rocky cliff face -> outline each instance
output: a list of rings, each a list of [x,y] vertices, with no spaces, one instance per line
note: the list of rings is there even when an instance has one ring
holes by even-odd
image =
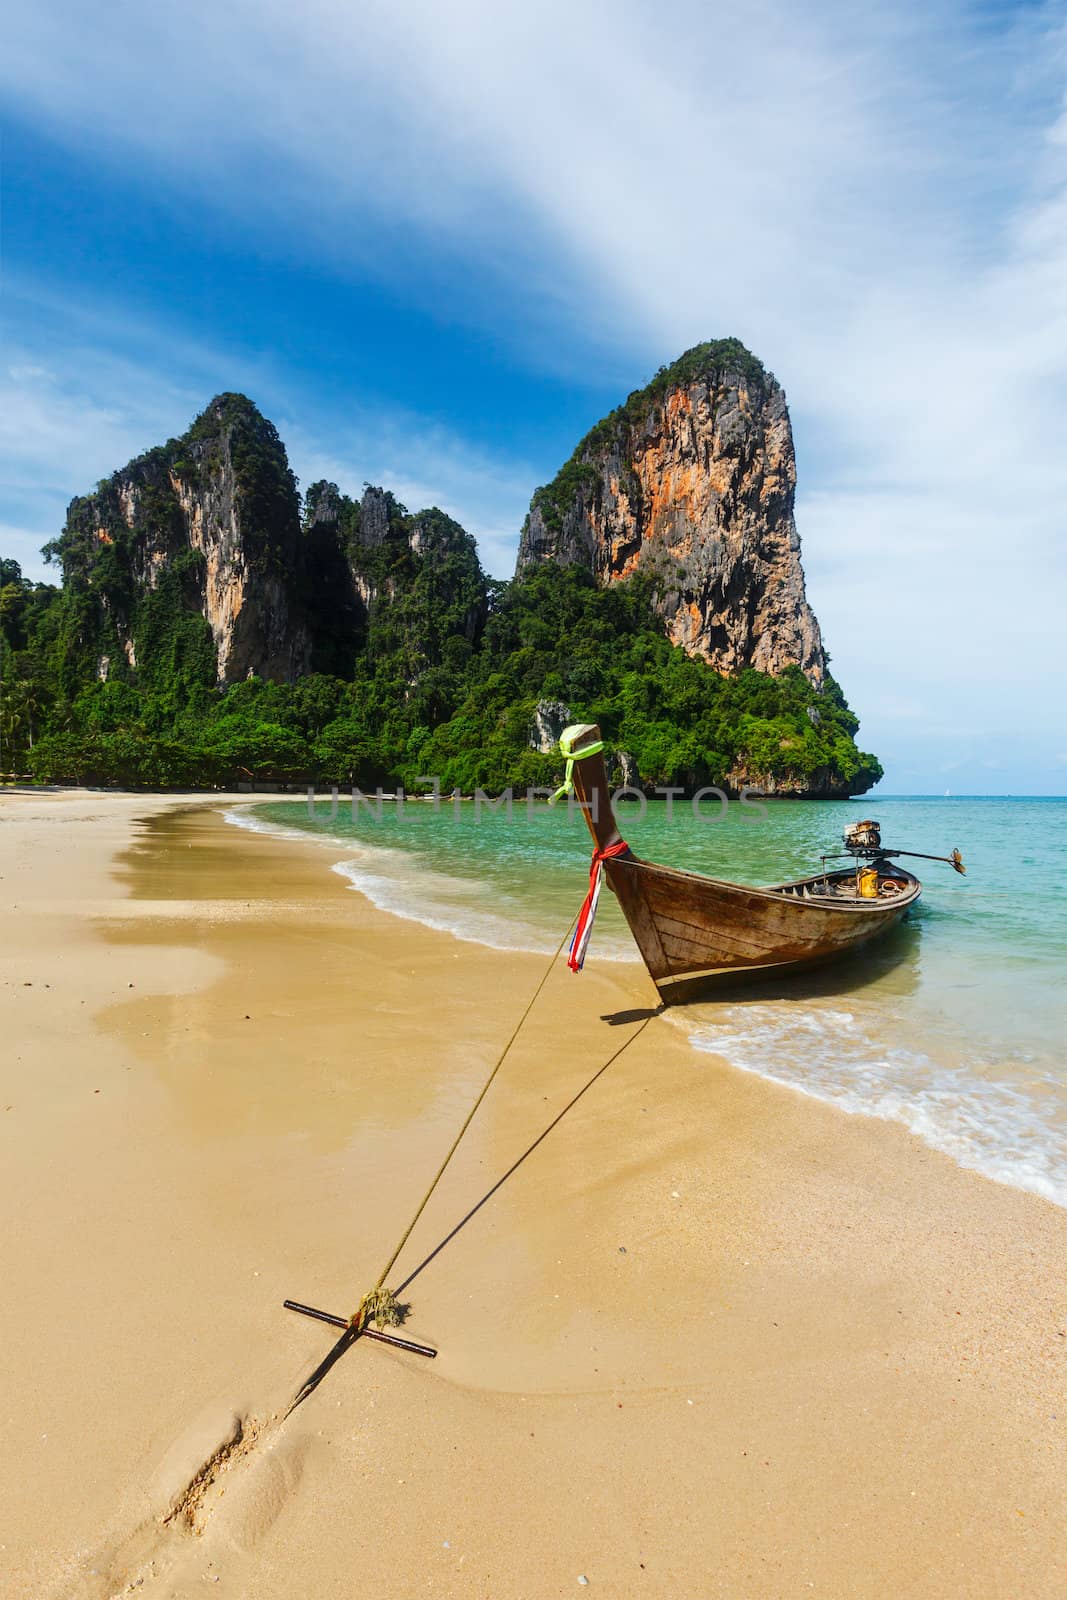
[[[71,679],[127,677],[159,688],[167,679],[225,686],[252,676],[288,683],[313,670],[351,678],[359,655],[375,645],[375,632],[403,635],[412,673],[440,661],[446,638],[456,635],[473,645],[488,614],[487,590],[472,537],[436,508],[412,515],[385,490],[369,487],[357,502],[326,481],[309,487],[302,521],[296,483],[277,432],[246,397],[227,393],[214,399],[183,436],[144,454],[69,506],[65,531],[47,553],[62,560],[66,588],[81,599],[78,639],[70,641]]]
[[[696,346],[588,433],[552,484],[535,492],[520,540],[518,572],[540,561],[583,565],[605,586],[643,571],[657,579],[657,606],[672,641],[728,674],[749,666],[772,675],[797,664],[814,683],[822,682],[826,663],[818,623],[807,601],[793,510],[796,475],[792,434],[784,393],[772,376],[734,339]]]
[[[318,562],[327,564],[334,577],[328,585],[317,582],[316,655],[351,655],[373,640],[375,627],[405,630],[410,665],[439,663],[444,640],[461,638],[473,646],[484,624],[488,608],[487,590],[473,538],[455,521],[436,508],[410,514],[387,490],[368,485],[358,502],[340,492],[335,484],[323,481],[309,486],[305,504],[305,528]]]
[[[230,405],[216,400],[206,414],[205,436],[190,443],[184,455],[193,471],[173,469],[171,477],[190,547],[203,556],[203,611],[216,646],[219,682],[231,682],[251,675],[290,681],[309,669],[311,628],[294,591],[302,560],[302,542],[296,484],[276,432],[249,403]]]
[[[302,546],[296,485],[276,430],[243,395],[223,395],[214,399],[183,437],[145,454],[98,486],[95,494],[72,501],[65,531],[56,546],[67,583],[85,591],[100,607],[100,635],[105,644],[96,669],[102,678],[113,674],[115,643],[130,669],[142,669],[154,621],[165,604],[205,619],[214,650],[217,681],[225,685],[253,674],[289,682],[309,668],[311,633],[298,596]]]
[[[21,701],[7,726],[30,729],[15,756],[41,778],[140,783],[274,781],[408,782],[410,775],[438,771],[446,788],[536,783],[556,771],[554,748],[566,721],[599,718],[616,753],[612,780],[636,786],[752,785],[772,794],[860,794],[881,776],[878,761],[855,747],[858,722],[825,666],[817,625],[806,603],[792,510],[794,467],[788,416],[779,386],[739,344],[699,345],[591,431],[552,483],[535,494],[523,535],[519,567],[529,581],[500,586],[486,581],[472,537],[438,508],[411,514],[386,490],[370,487],[356,500],[328,481],[310,485],[302,507],[278,432],[243,395],[217,396],[183,436],[147,452],[71,504],[63,533],[45,551],[63,563],[63,590],[21,584],[16,564],[0,561],[4,589],[0,657]],[[622,592],[612,586],[634,573],[643,579]]]

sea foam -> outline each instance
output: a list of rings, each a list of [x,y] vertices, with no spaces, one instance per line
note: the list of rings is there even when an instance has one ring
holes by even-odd
[[[254,832],[317,844],[334,853],[345,851],[345,858],[332,862],[332,869],[379,909],[467,942],[502,950],[550,954],[556,945],[533,930],[519,900],[502,894],[480,880],[464,879],[437,872],[418,853],[376,845],[354,844],[353,840],[318,830],[292,828],[264,819],[243,808],[222,813],[227,822]]]
[[[1013,1084],[1005,1079],[1020,1073],[1021,1061],[998,1066],[978,1059],[949,1065],[923,1052],[886,1043],[879,1035],[889,1019],[863,1018],[846,1009],[759,1001],[723,1006],[714,1019],[694,1029],[690,1020],[675,1013],[672,1019],[687,1029],[694,1048],[721,1056],[732,1065],[833,1104],[846,1111],[899,1122],[931,1146],[987,1177],[1034,1193],[1067,1207],[1067,1132],[1045,1102],[1040,1081]]]

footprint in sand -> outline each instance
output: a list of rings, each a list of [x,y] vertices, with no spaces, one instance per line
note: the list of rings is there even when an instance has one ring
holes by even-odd
[[[186,1575],[186,1568],[200,1570],[206,1555],[250,1549],[278,1517],[300,1481],[305,1456],[313,1441],[285,1432],[280,1416],[263,1420],[226,1408],[212,1407],[171,1446],[145,1486],[149,1513],[132,1531],[89,1559],[76,1594],[90,1600],[117,1600],[121,1597],[171,1591]]]

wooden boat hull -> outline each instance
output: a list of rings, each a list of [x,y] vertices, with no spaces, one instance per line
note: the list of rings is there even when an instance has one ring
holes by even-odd
[[[922,893],[921,883],[911,873],[887,862],[878,863],[880,897],[868,899],[858,896],[854,870],[824,873],[811,878],[765,888],[750,887],[645,862],[627,849],[604,860],[605,881],[615,894],[651,976],[667,1003],[682,998],[702,981],[729,974],[777,974],[831,960],[858,949],[898,924]],[[599,729],[588,726],[573,757],[573,786],[597,849],[621,844],[599,743]],[[596,744],[596,750],[583,758],[580,744]]]
[[[809,880],[809,897],[791,895],[792,884],[760,890],[657,866],[625,855],[605,862],[606,880],[618,898],[649,971],[663,998],[679,998],[700,979],[741,972],[774,974],[827,962],[862,946],[898,924],[922,892],[918,880],[898,869],[891,876],[906,887],[892,899],[833,904],[818,895],[815,888],[826,880]]]

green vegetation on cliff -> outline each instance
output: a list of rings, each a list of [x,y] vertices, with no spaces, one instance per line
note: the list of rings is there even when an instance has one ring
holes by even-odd
[[[423,614],[422,573],[392,601],[379,601],[378,617],[350,678],[314,672],[289,685],[252,678],[222,690],[209,687],[183,632],[189,614],[159,591],[159,637],[141,634],[145,666],[102,681],[94,673],[75,685],[64,670],[68,598],[56,590],[23,583],[13,562],[3,564],[1,766],[45,780],[156,786],[225,785],[247,780],[417,787],[422,774],[437,774],[446,790],[551,784],[559,778],[560,758],[530,748],[530,732],[538,700],[563,701],[577,720],[598,720],[612,745],[631,754],[645,783],[658,784],[726,783],[731,770],[813,792],[862,791],[881,776],[878,762],[854,746],[857,723],[832,679],[819,691],[795,668],[774,679],[751,671],[728,679],[669,643],[651,609],[649,585],[641,579],[602,590],[581,570],[546,566],[510,585],[489,585],[489,611],[474,642],[460,627],[421,647],[408,625]]]
[[[533,747],[538,702],[562,702],[575,720],[598,720],[611,744],[631,757],[645,784],[770,783],[797,792],[859,792],[878,779],[880,766],[853,743],[857,723],[832,679],[817,687],[795,668],[773,678],[749,670],[729,679],[670,643],[654,608],[656,578],[644,575],[600,589],[587,571],[546,562],[506,585],[486,579],[472,537],[437,508],[412,515],[387,491],[369,488],[358,503],[325,481],[311,485],[302,503],[278,433],[243,395],[216,397],[183,437],[146,453],[71,505],[65,529],[45,552],[62,566],[63,587],[27,583],[14,561],[0,561],[0,771],[60,782],[185,787],[271,781],[416,788],[421,775],[436,774],[447,790],[552,784],[560,777],[560,757]],[[621,416],[676,382],[731,365],[761,379],[764,370],[733,340],[692,350],[614,415]]]

